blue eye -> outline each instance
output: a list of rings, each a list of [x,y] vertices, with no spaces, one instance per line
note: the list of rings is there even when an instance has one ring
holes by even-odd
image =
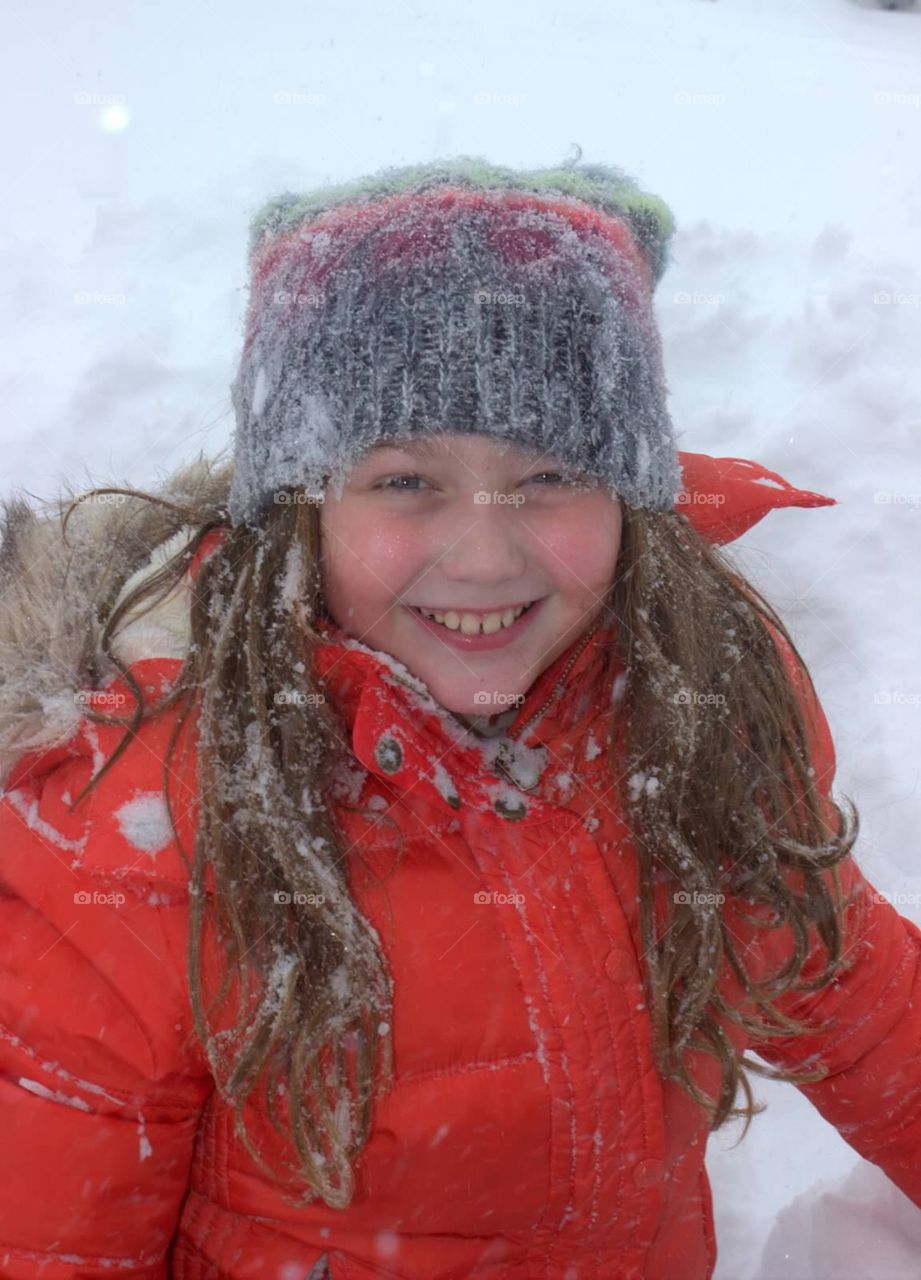
[[[539,480],[543,477],[549,476],[556,481],[555,487],[559,485],[566,485],[581,489],[591,487],[587,475],[574,471],[546,471],[527,478],[531,480]]]
[[[393,489],[398,488],[391,482],[403,480],[421,480],[420,476],[414,473],[403,473],[403,474],[392,476],[381,482],[375,487],[382,489]],[[413,490],[406,490],[403,486],[399,486],[398,491],[415,491]]]

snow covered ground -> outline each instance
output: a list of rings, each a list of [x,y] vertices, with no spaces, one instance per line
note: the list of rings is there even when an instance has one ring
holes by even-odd
[[[345,0],[337,6],[225,2],[221,7],[91,0],[76,10],[12,0],[4,7],[3,130],[9,181],[2,219],[0,490],[52,496],[60,481],[150,483],[200,448],[217,451],[233,430],[228,388],[242,335],[247,216],[269,194],[445,154],[484,154],[501,164],[550,164],[579,142],[586,160],[620,164],[673,206],[680,229],[658,299],[674,417],[684,448],[756,458],[798,484],[839,498],[836,508],[774,513],[736,545],[741,564],[782,610],[811,668],[838,745],[838,788],[855,799],[863,820],[858,855],[866,874],[908,917],[921,922],[921,581],[921,169],[921,11],[888,13],[852,0],[572,0],[565,6],[521,0],[425,6],[420,0]],[[739,1125],[711,1139],[709,1156],[720,1252],[716,1280],[893,1280],[921,1275],[921,1214],[876,1168],[861,1161],[793,1087],[754,1080],[755,1094],[770,1105],[735,1151]]]

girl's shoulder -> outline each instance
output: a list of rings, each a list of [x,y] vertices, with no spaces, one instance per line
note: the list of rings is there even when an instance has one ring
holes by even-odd
[[[159,901],[187,897],[188,873],[175,836],[190,855],[197,811],[195,718],[182,698],[156,710],[178,677],[190,642],[189,611],[194,575],[188,571],[162,599],[144,602],[122,616],[109,645],[128,677],[100,653],[101,620],[187,544],[191,531],[186,525],[158,540],[145,535],[144,555],[113,556],[121,571],[104,567],[113,558],[111,517],[80,511],[65,533],[60,522],[23,508],[8,510],[0,568],[5,593],[0,611],[0,773],[5,849],[0,874],[39,875],[48,858],[58,858],[79,879]],[[136,729],[125,732],[138,703],[130,681],[138,684],[149,710]],[[104,724],[98,716],[124,721]],[[28,852],[36,842],[42,856]]]
[[[69,899],[76,890],[118,892],[121,898],[161,905],[187,905],[190,881],[185,858],[191,858],[197,813],[195,740],[179,726],[180,708],[175,704],[153,713],[126,737],[125,727],[97,722],[85,714],[67,741],[29,751],[16,758],[7,773],[0,799],[0,880],[9,891],[24,892],[34,880],[45,899],[55,889]],[[178,669],[178,663],[149,659],[133,664],[129,671],[148,696],[163,688]],[[98,703],[99,690],[87,690],[84,706],[111,711],[112,701],[133,705],[134,698],[127,681],[117,680],[102,691],[106,703]]]

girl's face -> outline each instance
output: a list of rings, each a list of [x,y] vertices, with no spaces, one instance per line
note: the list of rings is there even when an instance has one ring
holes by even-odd
[[[620,501],[594,479],[572,473],[554,456],[481,435],[446,433],[375,445],[365,453],[346,481],[340,499],[328,484],[321,507],[321,564],[327,610],[334,623],[369,647],[389,653],[423,681],[434,698],[450,711],[471,716],[493,715],[515,705],[541,673],[597,618],[614,577],[623,526]],[[483,615],[536,602],[509,630],[468,636],[465,609]],[[465,624],[459,631],[421,617],[417,609],[460,615]]]

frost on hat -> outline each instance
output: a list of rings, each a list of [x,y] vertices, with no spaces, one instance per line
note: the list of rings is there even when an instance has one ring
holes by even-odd
[[[250,292],[243,354],[231,389],[236,418],[234,475],[229,504],[232,523],[256,522],[283,486],[302,485],[316,497],[330,480],[337,489],[370,444],[441,432],[482,433],[548,454],[600,481],[632,506],[668,511],[682,487],[651,294],[667,266],[673,217],[665,204],[615,167],[569,163],[557,168],[521,171],[495,166],[476,156],[382,171],[345,185],[275,197],[258,212],[250,227]]]

